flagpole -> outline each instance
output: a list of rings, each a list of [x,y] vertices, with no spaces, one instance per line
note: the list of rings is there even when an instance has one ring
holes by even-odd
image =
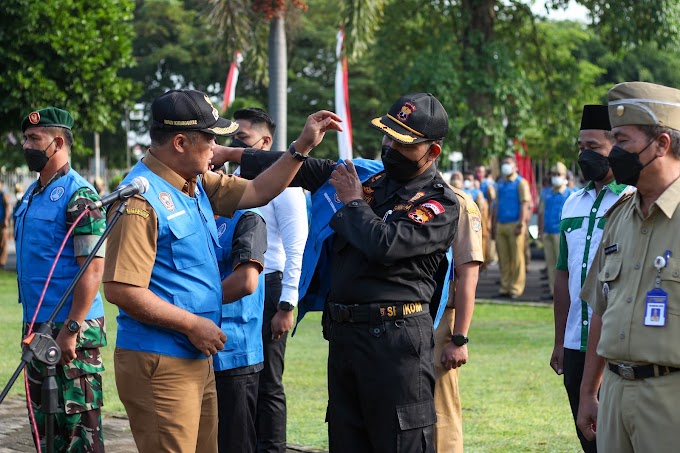
[[[349,103],[348,80],[347,58],[342,54],[344,38],[344,30],[340,29],[337,35],[336,55],[338,60],[336,68],[335,89],[335,113],[343,119],[343,131],[338,133],[338,149],[340,159],[352,159],[353,155],[352,150],[352,129]]]
[[[244,60],[240,51],[236,51],[228,72],[227,78],[225,84],[222,107],[222,112],[225,112],[233,102],[235,98],[235,90],[239,75],[240,64]]]

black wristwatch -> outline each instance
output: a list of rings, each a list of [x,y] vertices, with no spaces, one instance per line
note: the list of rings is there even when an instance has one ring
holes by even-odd
[[[462,334],[454,334],[451,341],[457,346],[462,346],[467,344],[469,340],[470,339],[466,336]]]
[[[289,302],[285,301],[281,301],[278,305],[279,309],[283,311],[287,311],[289,312],[294,310],[295,306]]]
[[[295,142],[292,142],[288,150],[289,153],[296,159],[302,162],[303,162],[308,159],[309,155],[304,155],[300,153],[296,150],[294,146]]]
[[[68,330],[72,333],[77,333],[80,329],[80,325],[77,321],[73,320],[69,320],[66,326]]]

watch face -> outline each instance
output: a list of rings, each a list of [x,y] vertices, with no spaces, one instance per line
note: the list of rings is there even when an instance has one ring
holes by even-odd
[[[284,311],[292,311],[294,310],[294,306],[289,302],[280,302],[279,304],[279,308]]]
[[[465,336],[461,334],[455,334],[457,335],[453,335],[452,339],[453,343],[457,346],[462,346],[468,343],[468,338]]]
[[[74,333],[75,333],[79,331],[80,327],[79,323],[73,320],[70,320],[67,325],[68,330]]]

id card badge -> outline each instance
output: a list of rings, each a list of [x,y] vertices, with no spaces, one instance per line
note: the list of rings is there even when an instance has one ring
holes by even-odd
[[[647,293],[646,297],[644,326],[652,326],[663,327],[666,323],[666,315],[668,296],[667,292],[660,288],[654,288]]]

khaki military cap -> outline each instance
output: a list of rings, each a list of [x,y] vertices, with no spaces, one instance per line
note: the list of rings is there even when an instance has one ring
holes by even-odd
[[[566,166],[561,162],[557,162],[550,168],[550,172],[554,173],[558,173],[566,176],[568,171]]]
[[[625,125],[646,125],[667,127],[676,130],[680,130],[680,90],[660,85],[644,82],[626,82],[615,85],[608,93],[608,109],[610,122],[612,128]]]

